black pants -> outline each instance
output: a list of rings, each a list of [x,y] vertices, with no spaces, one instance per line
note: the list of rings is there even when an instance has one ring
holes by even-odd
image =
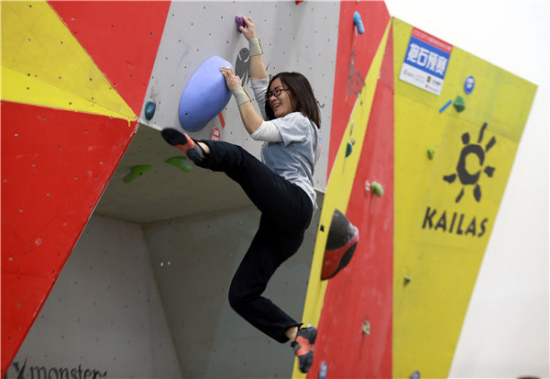
[[[232,281],[229,292],[229,301],[233,309],[251,324],[272,338],[282,343],[289,341],[284,333],[289,328],[300,324],[268,299],[262,296],[268,282],[278,267],[298,250],[303,241],[304,234],[311,221],[313,210],[311,200],[301,188],[274,173],[260,161],[239,146],[220,141],[202,141],[210,147],[209,157],[200,162],[195,162],[198,166],[225,173],[242,187],[246,194],[262,213],[258,230]]]

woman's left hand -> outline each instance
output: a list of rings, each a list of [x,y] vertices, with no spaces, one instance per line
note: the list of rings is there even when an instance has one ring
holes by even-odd
[[[231,92],[237,89],[242,87],[242,82],[239,76],[235,75],[233,71],[230,67],[221,67],[220,70],[222,73],[226,81],[227,86]]]

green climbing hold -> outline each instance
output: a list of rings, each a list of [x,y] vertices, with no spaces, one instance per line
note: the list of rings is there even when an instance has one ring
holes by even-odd
[[[370,324],[368,320],[364,320],[366,321],[364,322],[362,330],[364,334],[369,335],[370,335]]]
[[[192,166],[185,157],[177,156],[165,160],[165,163],[175,166],[179,168],[184,172],[188,172],[192,171]]]
[[[434,148],[432,147],[431,146],[428,150],[428,156],[431,161],[434,158],[435,152]]]
[[[131,169],[130,173],[123,178],[123,182],[125,183],[129,183],[134,181],[134,180],[148,172],[152,167],[151,165],[137,165],[139,166],[135,166],[131,167]]]
[[[454,101],[453,105],[458,113],[464,111],[465,107],[465,103],[463,98],[461,96],[457,96]]]
[[[371,189],[372,193],[376,194],[378,197],[382,197],[384,193],[384,191],[383,186],[379,183],[375,181],[373,181],[371,185]]]
[[[352,152],[353,148],[353,144],[350,142],[348,142],[347,145],[346,150],[346,154],[345,156],[346,158],[350,156]]]
[[[409,276],[407,274],[404,278],[404,286],[408,285],[409,284],[411,280]]]
[[[146,119],[150,121],[153,117],[156,109],[156,105],[154,102],[150,101],[146,103],[144,114]]]

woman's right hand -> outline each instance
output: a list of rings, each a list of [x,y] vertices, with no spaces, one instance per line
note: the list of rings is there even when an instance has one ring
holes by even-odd
[[[226,84],[229,90],[232,92],[237,89],[242,87],[242,82],[239,76],[235,75],[235,74],[231,68],[232,67],[220,67],[220,70],[226,81]]]
[[[248,40],[255,39],[256,37],[255,31],[255,27],[252,21],[252,18],[248,18],[245,16],[241,16],[244,22],[244,26],[241,26],[239,29],[245,37]]]

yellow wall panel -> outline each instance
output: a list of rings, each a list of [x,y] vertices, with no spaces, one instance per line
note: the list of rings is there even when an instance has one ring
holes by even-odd
[[[48,3],[44,1],[21,2],[17,1],[2,1],[2,99],[9,101],[96,114],[100,114],[123,119],[134,120],[136,116],[98,68]]]
[[[497,213],[519,142],[535,92],[535,86],[458,48],[453,46],[440,96],[398,79],[413,27],[394,18],[395,132],[394,338],[393,365],[394,377],[408,377],[415,371],[419,371],[422,377],[447,377],[470,298]],[[464,99],[465,109],[460,113],[452,105],[442,110],[445,104],[459,96]],[[475,77],[475,86],[471,94],[464,93],[464,82],[469,75]],[[430,148],[434,151],[433,160],[427,155]]]

